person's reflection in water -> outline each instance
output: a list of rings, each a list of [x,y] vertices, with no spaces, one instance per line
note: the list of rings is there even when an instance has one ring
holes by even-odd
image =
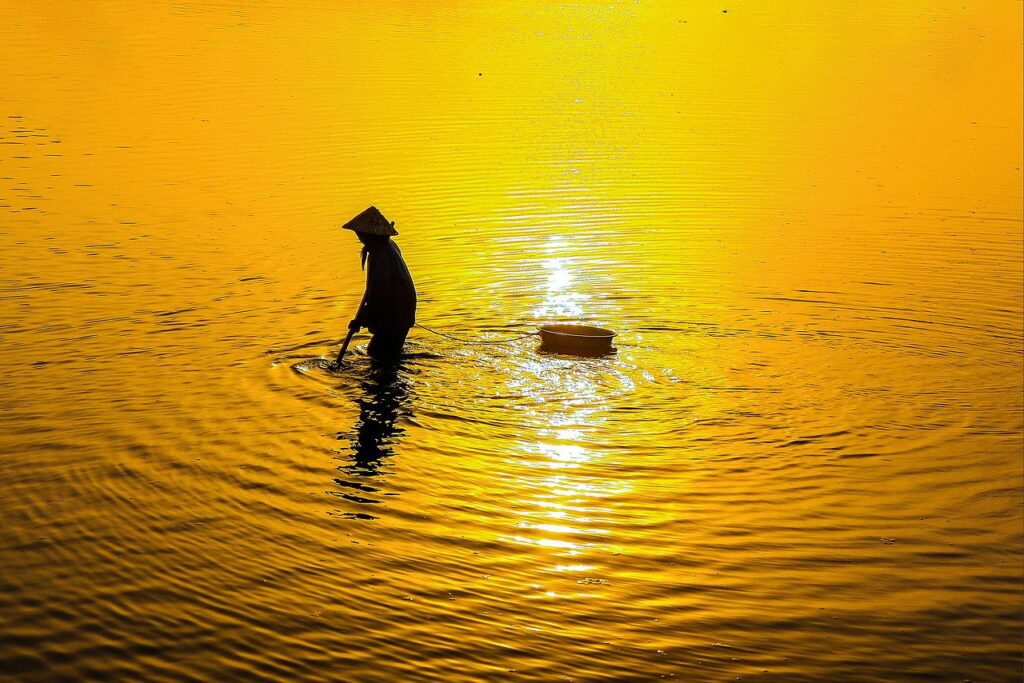
[[[400,361],[384,361],[371,358],[371,369],[361,384],[363,394],[356,400],[359,407],[359,418],[351,431],[338,434],[339,439],[349,439],[352,451],[351,463],[340,468],[345,474],[363,476],[378,476],[383,459],[394,454],[393,445],[405,431],[395,423],[411,414],[409,407],[409,383]],[[349,486],[353,484],[339,481],[337,483]]]

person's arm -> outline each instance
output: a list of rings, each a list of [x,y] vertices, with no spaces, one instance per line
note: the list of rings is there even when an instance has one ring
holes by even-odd
[[[371,252],[368,260],[366,290],[355,316],[350,324],[350,329],[354,328],[366,327],[372,330],[386,317],[388,302],[388,290],[390,278],[390,265],[387,259]]]
[[[365,292],[355,314],[348,326],[350,330],[358,331],[360,328],[365,326],[364,320],[365,316],[365,309],[367,301],[368,289]]]

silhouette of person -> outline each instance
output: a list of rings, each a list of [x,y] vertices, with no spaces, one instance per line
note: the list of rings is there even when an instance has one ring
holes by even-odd
[[[416,292],[411,275],[398,247],[390,238],[398,233],[394,228],[394,222],[389,222],[376,207],[371,206],[342,227],[354,231],[364,246],[361,253],[361,265],[367,272],[365,292],[356,314],[349,324],[350,332],[365,327],[373,334],[366,351],[371,357],[384,360],[395,360],[400,357],[409,329],[415,324]],[[340,352],[336,363],[342,361]]]

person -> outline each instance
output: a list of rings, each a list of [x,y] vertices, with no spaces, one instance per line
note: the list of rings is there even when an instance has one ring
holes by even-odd
[[[349,324],[350,333],[366,327],[373,336],[366,350],[371,357],[382,360],[394,360],[400,357],[409,329],[415,324],[416,292],[411,275],[399,248],[390,238],[398,234],[394,227],[375,206],[371,206],[341,227],[354,231],[362,243],[361,264],[367,273],[365,292],[355,316]],[[336,363],[340,363],[342,354],[340,353]]]

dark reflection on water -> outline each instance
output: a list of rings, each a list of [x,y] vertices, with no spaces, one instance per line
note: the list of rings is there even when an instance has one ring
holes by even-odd
[[[409,403],[409,381],[400,364],[372,360],[367,378],[361,384],[363,393],[356,401],[359,407],[359,417],[353,429],[338,436],[339,439],[348,438],[352,449],[351,464],[341,468],[348,474],[371,476],[378,475],[383,459],[394,455],[394,446],[405,431],[396,424],[399,418],[411,415]]]

